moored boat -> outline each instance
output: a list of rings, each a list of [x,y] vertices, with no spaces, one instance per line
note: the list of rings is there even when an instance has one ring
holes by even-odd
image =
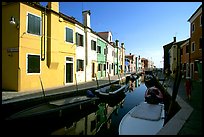
[[[157,134],[159,130],[163,127],[164,123],[165,112],[164,109],[164,104],[150,104],[146,102],[143,102],[141,103],[130,110],[122,119],[119,125],[119,135],[153,135]]]
[[[17,120],[21,119],[24,120],[28,120],[38,118],[49,117],[53,117],[58,116],[56,117],[61,117],[67,113],[71,110],[73,111],[74,109],[79,110],[86,106],[84,105],[95,103],[95,101],[99,99],[100,98],[95,97],[91,98],[86,96],[74,96],[76,97],[72,97],[48,102],[35,106],[29,108],[16,113],[5,119],[8,120]]]
[[[125,90],[127,86],[128,85],[113,84],[97,89],[96,91],[95,89],[95,94],[100,98],[107,98],[105,99],[109,98],[113,98],[112,97],[116,98],[120,96],[122,94],[124,94]]]
[[[156,104],[164,102],[163,101],[163,95],[159,89],[157,87],[153,86],[148,88],[147,89],[145,93],[145,102],[152,104]]]

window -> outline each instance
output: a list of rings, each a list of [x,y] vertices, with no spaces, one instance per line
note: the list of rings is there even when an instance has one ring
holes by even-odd
[[[105,72],[106,68],[106,64],[105,63],[103,69]]]
[[[112,62],[112,70],[114,66]]]
[[[73,30],[67,27],[65,29],[66,34],[65,32],[66,38],[65,37],[66,40],[64,41],[68,42],[73,43]]]
[[[99,46],[97,46],[97,53],[100,53],[101,55],[101,47]]]
[[[193,28],[191,28],[192,30],[192,34],[195,30],[195,24],[193,23],[191,27]]]
[[[186,70],[186,63],[184,63],[183,66],[183,70]]]
[[[104,49],[104,55],[107,55],[108,53],[108,48]]]
[[[28,54],[27,57],[27,73],[40,73],[40,55],[32,55]]]
[[[202,36],[199,40],[199,49],[202,49]]]
[[[108,68],[109,63],[107,61],[106,65],[107,63],[107,70]]]
[[[183,48],[181,48],[180,51],[181,55],[183,55]]]
[[[112,56],[114,57],[115,56],[115,52],[113,50],[112,52]]]
[[[41,18],[32,14],[28,13],[27,17],[28,16],[27,32],[28,33],[37,35],[41,35]]]
[[[195,61],[194,64],[194,71],[198,71],[198,61]]]
[[[110,40],[109,40],[111,43],[112,39],[111,41],[111,37],[110,35]]]
[[[83,35],[82,35],[78,33],[76,33],[76,45],[78,46],[82,46],[83,48]]]
[[[196,43],[192,42],[191,51],[194,52],[195,50],[195,44]]]
[[[84,60],[77,59],[77,71],[84,71]]]
[[[98,64],[98,71],[101,71],[101,64]]]
[[[186,45],[186,53],[189,53],[189,45]]]
[[[91,50],[95,50],[96,52],[96,41],[92,40],[91,41]]]

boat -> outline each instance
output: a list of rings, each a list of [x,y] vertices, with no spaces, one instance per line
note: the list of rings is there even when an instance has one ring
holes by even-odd
[[[75,97],[71,97],[58,100],[51,101],[34,106],[21,111],[13,114],[7,118],[5,119],[8,120],[30,120],[32,119],[37,120],[37,118],[41,118],[48,117],[52,118],[53,117],[62,117],[68,113],[70,113],[74,111],[75,110],[79,110],[83,109],[89,104],[95,104],[95,102],[99,99],[98,97],[94,97],[80,96],[73,96]]]
[[[120,96],[122,94],[124,94],[125,90],[127,87],[127,85],[116,84],[113,84],[106,86],[95,90],[95,93],[99,98],[104,99],[116,98]]]
[[[157,87],[153,86],[148,88],[147,89],[145,93],[145,102],[152,104],[156,104],[164,102],[163,101],[163,95],[159,89]]]
[[[156,135],[163,126],[164,124],[165,117],[164,104],[158,103],[160,104],[150,104],[146,102],[141,102],[141,103],[130,110],[122,119],[119,125],[119,135]]]
[[[77,96],[73,96],[75,97],[71,97],[58,100],[50,101],[31,107],[20,111],[9,116],[4,119],[5,124],[4,126],[5,130],[11,130],[16,132],[14,133],[19,133],[19,134],[31,132],[35,135],[35,131],[38,131],[38,133],[47,134],[55,128],[63,124],[67,124],[65,123],[68,119],[68,121],[72,121],[75,119],[70,119],[70,117],[77,117],[81,115],[84,111],[91,109],[98,108],[99,98],[97,97]],[[49,126],[49,129],[45,128]]]

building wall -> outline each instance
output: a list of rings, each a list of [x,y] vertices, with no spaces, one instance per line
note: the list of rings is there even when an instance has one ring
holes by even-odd
[[[76,29],[75,29],[77,33],[81,34],[82,36],[83,34],[83,47],[81,46],[76,46],[76,59],[79,59],[84,60],[84,66],[83,70],[81,71],[76,70],[76,75],[77,81],[78,83],[83,82],[85,82],[85,69],[86,71],[85,66],[86,62],[85,61],[86,61],[85,56],[85,47],[86,49],[85,41],[85,37],[84,28],[83,28],[80,26],[76,24],[75,25]]]
[[[15,6],[9,6],[3,11],[6,12],[11,11],[11,15],[19,14],[20,15],[15,17],[20,20],[19,37],[17,36],[18,32],[14,33],[15,29],[9,30],[5,29],[4,33],[7,35],[10,33],[15,34],[9,37],[13,39],[8,40],[6,37],[1,37],[4,39],[2,43],[9,43],[9,45],[17,45],[14,47],[19,47],[19,57],[17,53],[12,53],[13,57],[9,60],[8,57],[2,58],[8,61],[3,61],[4,66],[2,71],[5,72],[5,76],[2,77],[6,80],[3,83],[5,90],[8,86],[9,90],[25,91],[38,90],[42,90],[40,79],[41,78],[43,85],[44,89],[63,86],[67,84],[73,84],[76,82],[74,77],[76,68],[76,54],[75,35],[73,35],[73,43],[69,43],[65,42],[65,27],[69,27],[73,30],[73,34],[75,34],[75,28],[74,24],[67,21],[59,22],[59,15],[52,12],[47,12],[47,16],[45,18],[46,22],[44,27],[44,12],[37,8],[31,6],[24,3],[19,4]],[[41,35],[37,35],[31,34],[27,32],[27,24],[28,20],[27,16],[28,12],[41,18]],[[28,66],[28,62],[27,55],[39,55],[41,59],[40,62],[40,73],[27,73]],[[66,83],[65,77],[66,71],[66,57],[73,57],[73,73],[72,71],[73,82],[70,83]],[[5,49],[10,46],[6,44],[2,44]],[[2,14],[7,18],[7,14]],[[9,28],[13,26],[11,26],[4,26]],[[19,39],[19,45],[17,44]],[[45,31],[43,30],[45,26]],[[9,78],[6,77],[10,75]],[[7,72],[10,74],[6,74]],[[6,55],[5,53],[2,54]],[[9,64],[5,63],[8,62]]]
[[[19,85],[18,78],[19,73],[20,75],[19,66],[19,53],[20,51],[18,47],[19,47],[19,35],[20,37],[19,29],[16,28],[16,25],[13,25],[9,23],[11,16],[13,16],[17,19],[19,19],[20,15],[18,11],[20,10],[20,4],[18,3],[14,3],[12,4],[2,5],[2,89],[9,90],[18,90],[18,83]],[[15,52],[7,52],[8,48],[14,48],[18,50]]]
[[[86,68],[86,81],[92,81],[90,80],[95,79],[95,75],[97,72],[97,66],[98,68],[97,59],[97,50],[95,51],[96,50],[91,50],[91,40],[93,40],[97,43],[97,36],[87,29],[88,30],[84,30],[88,32],[86,34],[85,32],[85,37],[87,40],[87,46],[86,57],[87,61]],[[94,64],[94,72],[92,72],[93,68],[93,62]],[[97,44],[95,45],[97,46]]]
[[[195,60],[200,60],[198,61],[202,60],[202,48],[199,48],[200,40],[201,37],[202,39],[202,26],[200,22],[201,22],[201,18],[200,18],[202,14],[202,8],[197,11],[198,12],[194,15],[195,17],[195,19],[190,22],[191,28],[190,26],[191,30],[190,32],[191,38],[191,47],[190,51],[191,51],[190,57],[191,67],[191,74],[190,72],[191,78],[192,78],[197,80],[199,76],[198,75],[198,71],[194,71],[195,65],[198,65],[195,62]],[[196,25],[195,26],[195,30],[193,33],[192,28],[192,24]],[[195,46],[195,50],[193,52],[192,50],[192,46],[194,42]]]
[[[100,79],[106,76],[106,68],[104,68],[104,65],[106,65],[106,56],[104,52],[104,49],[106,49],[106,45],[105,41],[104,41],[98,37],[97,42],[97,46],[100,46],[101,48],[101,53],[97,53],[97,58],[98,66],[100,63],[101,67],[101,68],[100,72],[98,67],[97,78]]]
[[[106,69],[106,72],[108,72],[110,76],[113,76],[113,72],[112,65],[114,61],[114,57],[112,53],[114,50],[113,46],[109,44],[108,44],[107,48],[108,47],[107,61],[108,63],[108,69]]]
[[[186,41],[186,42],[181,45],[182,52],[181,59],[181,63],[182,67],[181,67],[183,74],[184,77],[189,77],[189,54],[190,53],[186,52],[187,47],[191,47],[189,45],[189,40]]]
[[[177,65],[177,45],[174,44],[171,48],[170,51],[170,70],[172,71],[172,75],[173,77],[176,75],[174,75],[176,71]]]

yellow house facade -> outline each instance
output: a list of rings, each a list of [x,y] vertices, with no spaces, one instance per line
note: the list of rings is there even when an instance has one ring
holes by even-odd
[[[48,6],[46,8],[34,3],[28,2],[3,2],[2,5],[2,90],[28,91],[37,90],[42,90],[41,79],[42,81],[43,87],[46,91],[46,89],[58,87],[67,85],[75,83],[76,63],[75,24],[75,20],[59,12],[59,2],[48,2]]]

